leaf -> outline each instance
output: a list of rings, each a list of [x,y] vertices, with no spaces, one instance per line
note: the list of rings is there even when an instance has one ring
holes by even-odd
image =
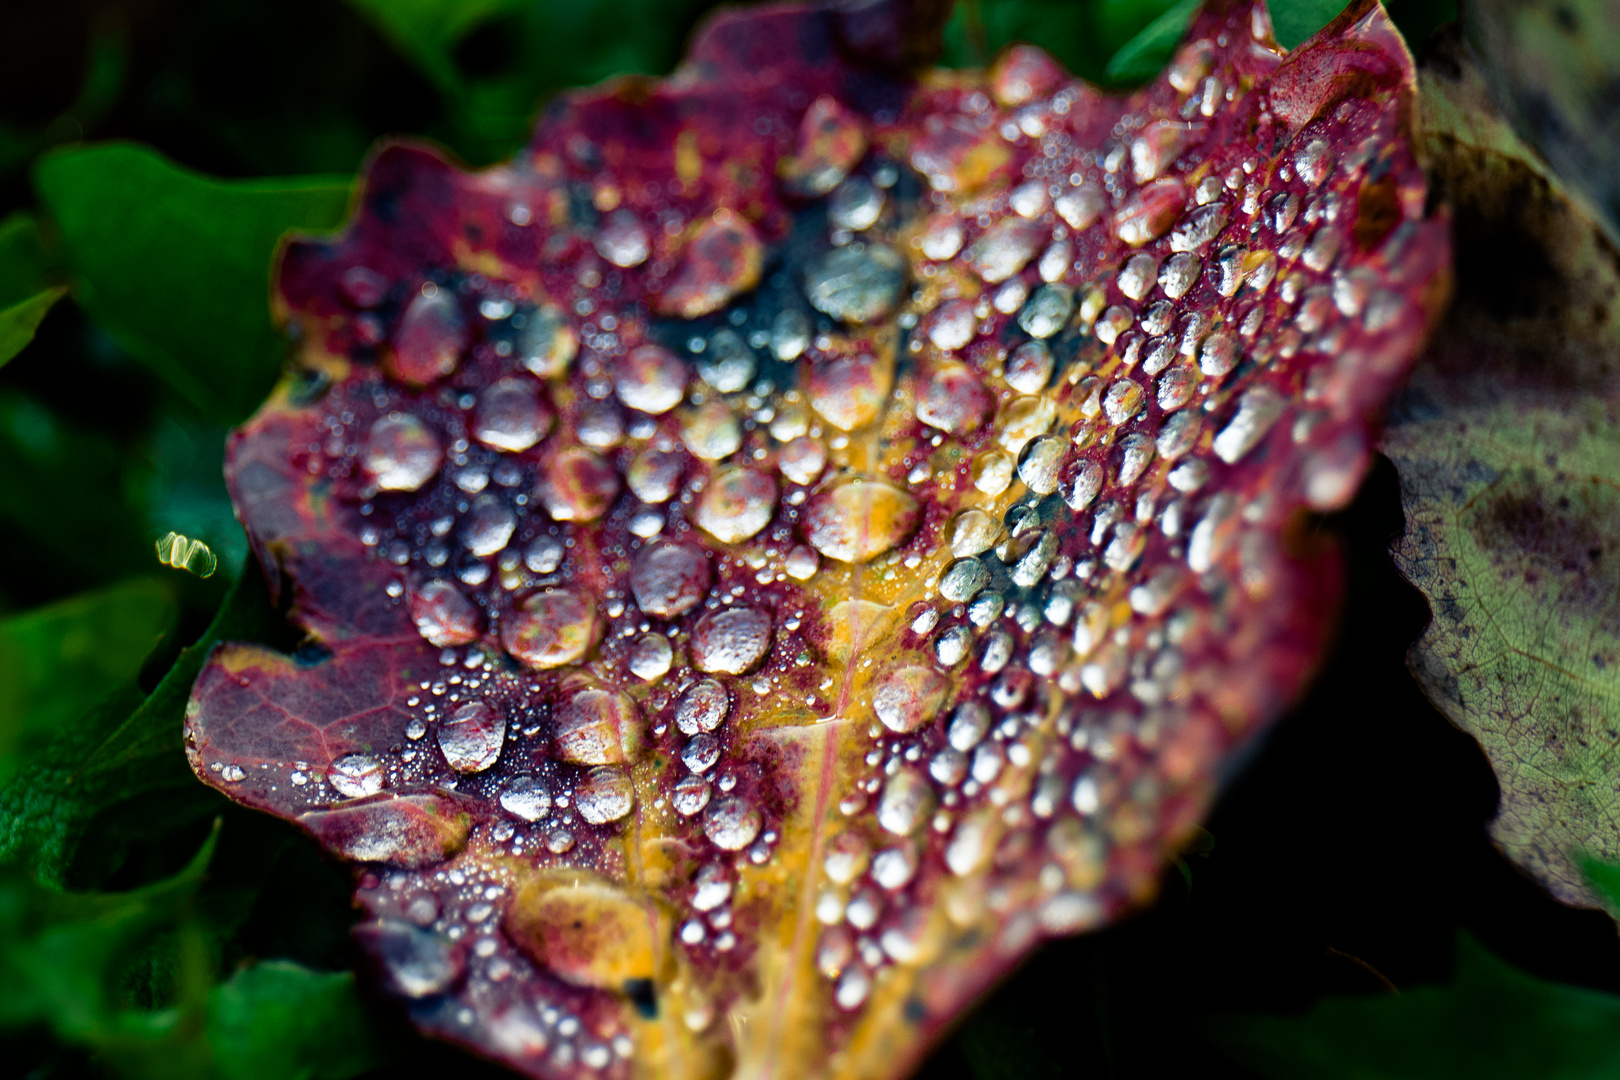
[[[51,307],[65,292],[65,288],[50,283],[49,262],[39,238],[37,224],[31,215],[18,211],[0,222],[0,367],[9,361],[31,341],[38,326]]]
[[[1191,19],[1202,6],[1199,0],[1181,0],[1123,45],[1107,63],[1107,76],[1121,82],[1143,82],[1159,74],[1169,62]]]
[[[240,803],[293,820],[358,869],[359,943],[419,1027],[536,1076],[892,1076],[904,1073],[963,1008],[1042,939],[1104,925],[1149,899],[1237,757],[1301,687],[1327,638],[1339,567],[1303,522],[1350,499],[1369,461],[1367,421],[1405,372],[1439,299],[1449,250],[1403,126],[1412,106],[1411,60],[1380,7],[1363,4],[1285,59],[1260,8],[1233,4],[1200,13],[1164,79],[1131,96],[1103,96],[1029,46],[1009,49],[989,72],[896,74],[938,25],[927,7],[760,7],[716,16],[673,80],[615,84],[561,98],[515,163],[470,175],[418,145],[379,149],[346,234],[286,249],[276,295],[304,342],[299,369],[231,439],[226,466],[235,506],[277,594],[309,641],[297,653],[227,642],[214,651],[187,706],[187,752],[196,775]]]
[[[1620,245],[1620,125],[1608,93],[1620,74],[1620,27],[1609,5],[1593,0],[1578,0],[1552,5],[1502,3],[1497,0],[1473,0],[1466,5],[1466,35],[1484,61],[1481,68],[1495,104],[1520,137],[1541,153],[1557,174],[1564,189],[1582,201],[1613,244]]]
[[[130,145],[110,144],[49,154],[36,166],[36,186],[57,228],[79,302],[127,348],[208,415],[231,423],[247,413],[272,382],[280,365],[281,341],[265,306],[272,256],[279,238],[290,230],[321,231],[340,221],[348,200],[348,181],[330,176],[222,182],[179,168],[153,151]]]
[[[191,789],[179,764],[177,728],[191,684],[213,644],[222,638],[274,640],[274,614],[265,595],[262,577],[251,562],[239,577],[205,635],[183,653],[149,696],[135,682],[134,644],[120,647],[116,629],[105,616],[92,618],[99,671],[78,655],[81,671],[58,677],[28,701],[30,728],[49,733],[16,762],[18,773],[0,781],[0,866],[21,862],[48,884],[61,886],[88,827],[97,817],[150,791],[172,788],[184,793]],[[40,719],[64,715],[74,701],[90,703],[88,711],[70,716],[72,722],[41,724]],[[101,836],[101,860],[116,866],[113,835]],[[207,800],[194,800],[188,808],[193,815],[212,813]],[[96,611],[83,601],[60,606],[67,612]],[[124,667],[115,673],[105,669],[117,657],[124,656]],[[139,598],[137,585],[113,595]],[[7,688],[28,683],[7,681]],[[83,621],[68,626],[82,631]],[[76,640],[64,631],[63,642]]]
[[[242,969],[210,993],[207,1011],[207,1035],[221,1080],[345,1080],[376,1064],[377,1052],[370,1038],[369,1021],[359,1004],[352,972],[318,972],[287,961],[268,961]]]
[[[1479,1080],[1511,1080],[1531,1076],[1552,1080],[1589,1080],[1612,1075],[1620,1068],[1620,996],[1544,981],[1504,964],[1467,935],[1458,935],[1455,978],[1447,987],[1418,987],[1394,996],[1326,999],[1300,1017],[1234,1016],[1210,1024],[1211,1031],[1234,1057],[1266,1076],[1296,1080],[1433,1080],[1464,1076]]]
[[[455,47],[471,30],[494,17],[526,6],[523,0],[367,0],[349,0],[350,4],[378,26],[406,56],[444,88],[459,88],[460,77],[452,58]]]
[[[1345,5],[1341,0],[1289,0],[1276,5],[1272,10],[1273,24],[1278,43],[1289,49],[1295,48],[1319,31],[1344,9]]]
[[[8,776],[17,765],[7,754],[27,738],[73,725],[102,698],[132,680],[174,620],[175,608],[172,591],[156,579],[138,579],[95,593],[79,596],[41,609],[0,619],[0,777]]]
[[[1459,254],[1456,303],[1395,414],[1383,446],[1400,471],[1408,532],[1393,550],[1398,566],[1428,598],[1434,619],[1408,658],[1419,683],[1448,719],[1479,739],[1497,775],[1502,799],[1490,834],[1506,855],[1565,903],[1600,906],[1577,863],[1584,855],[1620,862],[1620,838],[1612,828],[1620,779],[1611,756],[1620,720],[1620,563],[1614,539],[1620,532],[1620,425],[1620,323],[1612,300],[1620,288],[1620,265],[1606,236],[1492,109],[1468,55],[1423,75],[1426,150],[1437,188],[1455,207]]]

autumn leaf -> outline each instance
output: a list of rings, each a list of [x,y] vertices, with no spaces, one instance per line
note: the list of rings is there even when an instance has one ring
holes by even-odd
[[[1583,856],[1620,862],[1620,838],[1612,828],[1620,787],[1612,752],[1620,722],[1620,491],[1620,328],[1615,301],[1620,285],[1616,251],[1585,207],[1494,111],[1467,48],[1458,51],[1422,75],[1426,154],[1435,187],[1455,208],[1459,252],[1457,301],[1401,401],[1382,445],[1400,471],[1408,530],[1393,552],[1399,567],[1429,599],[1434,621],[1412,649],[1410,665],[1427,694],[1453,722],[1479,739],[1497,775],[1502,799],[1490,833],[1505,854],[1563,902],[1602,907],[1579,866]]]
[[[198,777],[241,803],[292,819],[357,868],[361,946],[419,1027],[535,1075],[900,1076],[957,1014],[1044,938],[1101,926],[1151,898],[1166,860],[1192,837],[1224,771],[1303,686],[1328,634],[1340,576],[1309,515],[1346,504],[1367,467],[1369,428],[1442,302],[1450,248],[1409,143],[1412,62],[1380,6],[1363,2],[1290,54],[1274,45],[1264,7],[1227,3],[1199,13],[1164,77],[1130,96],[1105,97],[1029,46],[1007,50],[987,72],[907,71],[945,16],[939,6],[763,7],[717,15],[669,81],[629,79],[562,98],[513,163],[470,175],[421,145],[384,145],[369,164],[356,217],[341,239],[292,244],[280,263],[276,306],[299,334],[299,370],[231,440],[227,469],[235,505],[277,593],[309,640],[297,653],[226,642],[199,675],[187,712],[187,752]]]

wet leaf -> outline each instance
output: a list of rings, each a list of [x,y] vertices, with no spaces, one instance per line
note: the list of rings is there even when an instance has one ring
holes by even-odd
[[[1555,1080],[1595,1080],[1620,1070],[1620,996],[1544,981],[1504,964],[1468,935],[1458,936],[1455,976],[1447,987],[1417,987],[1392,996],[1326,999],[1300,1017],[1239,1016],[1211,1023],[1211,1032],[1235,1058],[1264,1075],[1285,1080],[1433,1080],[1464,1076],[1481,1080],[1511,1080],[1531,1076]]]
[[[1327,635],[1339,568],[1305,522],[1350,499],[1368,462],[1368,420],[1404,372],[1439,296],[1449,250],[1403,128],[1411,103],[1411,60],[1379,7],[1357,6],[1285,59],[1261,9],[1235,4],[1199,14],[1166,77],[1130,97],[1106,98],[1030,47],[1010,49],[989,71],[905,73],[900,64],[937,35],[939,9],[761,7],[715,17],[672,80],[614,84],[561,99],[515,163],[468,175],[419,145],[384,146],[370,163],[357,217],[342,238],[289,247],[276,301],[299,331],[301,368],[232,439],[226,468],[237,508],[274,588],[310,641],[296,653],[223,643],[196,681],[185,728],[193,770],[232,799],[295,821],[358,868],[359,942],[419,1027],[533,1074],[891,1076],[906,1072],[959,1011],[1043,938],[1101,926],[1151,897],[1167,859],[1191,839],[1224,768],[1302,686]]]
[[[1411,652],[1410,665],[1427,694],[1453,722],[1479,739],[1498,777],[1502,800],[1490,833],[1506,855],[1567,904],[1600,906],[1578,865],[1583,856],[1620,861],[1620,839],[1612,828],[1620,784],[1611,753],[1620,724],[1620,557],[1615,538],[1620,535],[1620,322],[1620,265],[1605,235],[1491,108],[1468,54],[1423,75],[1426,150],[1437,187],[1455,206],[1459,250],[1456,304],[1414,377],[1383,444],[1401,474],[1407,533],[1394,550],[1398,565],[1428,598],[1434,619]]]
[[[36,185],[58,231],[79,302],[126,347],[207,414],[228,423],[248,413],[274,380],[285,345],[264,311],[271,263],[277,241],[288,229],[319,230],[338,224],[347,205],[349,188],[344,178],[316,177],[223,182],[184,170],[144,147],[114,144],[52,153],[36,166]]]

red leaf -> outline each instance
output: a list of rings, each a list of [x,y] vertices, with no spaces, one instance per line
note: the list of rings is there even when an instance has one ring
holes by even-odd
[[[1106,98],[1023,46],[986,73],[901,74],[891,33],[907,9],[757,8],[718,16],[671,80],[622,82],[564,98],[513,164],[467,175],[420,146],[385,146],[371,163],[358,216],[340,240],[293,244],[282,261],[278,305],[302,334],[301,371],[232,440],[228,471],[239,513],[315,646],[296,657],[224,646],[199,679],[187,724],[197,774],[239,800],[297,821],[360,868],[361,940],[422,1028],[536,1074],[894,1076],[907,1071],[955,1014],[1043,937],[1099,926],[1152,895],[1163,860],[1190,834],[1234,754],[1297,693],[1321,649],[1340,580],[1333,556],[1308,536],[1305,511],[1343,505],[1365,471],[1369,422],[1411,359],[1442,290],[1449,249],[1408,144],[1412,65],[1380,7],[1359,3],[1290,57],[1275,48],[1263,9],[1235,3],[1202,13],[1165,78],[1127,98]]]

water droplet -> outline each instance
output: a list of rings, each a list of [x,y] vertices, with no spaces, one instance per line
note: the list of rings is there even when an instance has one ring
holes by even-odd
[[[772,635],[772,621],[770,615],[757,607],[739,606],[706,612],[694,626],[690,637],[693,665],[701,672],[740,675],[750,670],[762,661],[770,647]]]
[[[462,543],[471,554],[481,557],[491,556],[505,548],[516,528],[517,520],[515,512],[502,498],[492,494],[482,494],[474,500],[462,525],[461,534]]]
[[[479,396],[472,433],[483,444],[497,450],[516,452],[527,450],[542,438],[549,429],[553,418],[549,410],[543,406],[532,380],[509,377],[498,380],[486,388]]]
[[[615,361],[613,376],[615,392],[619,400],[628,407],[653,415],[662,415],[680,403],[684,394],[687,376],[687,366],[668,349],[656,344],[644,344]]]
[[[712,795],[712,789],[707,780],[700,776],[688,775],[676,782],[672,789],[671,802],[678,813],[685,817],[691,817],[702,811],[708,804]]]
[[[518,342],[521,364],[540,377],[552,377],[562,374],[577,353],[577,336],[560,311],[551,305],[546,305],[528,314],[526,323]]]
[[[942,705],[949,689],[946,679],[930,667],[906,666],[890,672],[878,684],[872,694],[873,707],[879,719],[889,730],[903,734],[914,732],[932,720]]]
[[[706,835],[717,847],[727,851],[739,851],[751,844],[758,835],[762,826],[761,813],[740,796],[729,796],[712,802],[703,817],[703,828]]]
[[[652,449],[648,449],[639,454],[631,463],[626,473],[626,481],[632,492],[644,502],[656,504],[667,502],[678,490],[683,470],[682,460],[678,454]]]
[[[411,592],[409,602],[411,616],[421,636],[431,644],[443,648],[467,644],[477,639],[482,631],[482,616],[479,610],[455,585],[443,580],[432,580]]]
[[[528,666],[539,669],[550,669],[577,661],[594,645],[598,630],[595,604],[571,590],[547,590],[530,596],[501,624],[501,640],[508,653]]]
[[[928,259],[940,261],[951,259],[959,252],[965,239],[962,223],[952,215],[938,212],[929,218],[923,232],[921,245],[923,253]]]
[[[812,327],[808,317],[800,311],[789,308],[778,313],[772,324],[770,343],[773,354],[783,363],[797,359],[811,345]]]
[[[706,733],[701,733],[691,738],[681,752],[682,763],[692,772],[698,774],[704,773],[715,765],[720,755],[720,744],[714,736]]]
[[[618,493],[620,479],[612,465],[592,451],[579,447],[569,447],[550,457],[543,464],[541,477],[536,488],[536,494],[548,514],[556,521],[594,521],[605,513]]]
[[[455,296],[447,290],[428,284],[410,301],[393,336],[393,347],[386,355],[385,364],[391,374],[400,381],[413,386],[424,386],[453,372],[467,346],[468,331]]]
[[[1014,461],[1009,455],[998,450],[989,450],[975,458],[970,469],[971,478],[976,488],[985,493],[993,496],[1001,494],[1011,483],[1014,473]]]
[[[1152,288],[1156,280],[1157,264],[1153,257],[1144,253],[1138,253],[1128,258],[1118,276],[1117,283],[1121,291],[1132,300],[1142,300]]]
[[[641,743],[641,722],[635,703],[625,694],[611,690],[591,688],[577,691],[557,710],[553,740],[559,759],[577,764],[592,765],[619,764],[633,759]]]
[[[779,161],[778,174],[789,192],[801,196],[821,196],[834,189],[861,157],[866,147],[865,132],[859,116],[829,95],[821,95],[813,101],[801,120],[795,154]]]
[[[443,460],[443,451],[437,436],[416,416],[406,413],[391,413],[375,421],[370,430],[362,464],[378,487],[385,490],[416,491],[438,472]]]
[[[1067,448],[1065,440],[1054,437],[1041,437],[1030,442],[1021,455],[1018,466],[1019,476],[1033,493],[1046,495],[1056,491],[1059,483],[1059,473]]]
[[[908,538],[920,520],[922,510],[911,495],[883,481],[855,478],[817,493],[806,505],[803,516],[806,539],[821,554],[841,562],[863,564],[890,550]]]
[[[708,593],[712,578],[708,558],[701,550],[686,544],[659,541],[647,546],[637,555],[630,574],[630,587],[642,612],[661,618],[675,618],[696,606]]]
[[[792,482],[803,485],[811,484],[820,476],[827,462],[827,453],[820,440],[807,436],[798,436],[783,446],[778,456],[778,466],[783,475]]]
[[[376,794],[381,791],[384,785],[385,773],[382,765],[377,758],[367,754],[349,754],[336,759],[327,770],[327,780],[339,794],[349,798],[359,798]]]
[[[711,335],[703,352],[698,355],[696,362],[698,373],[705,383],[720,393],[734,393],[745,389],[754,375],[757,363],[754,353],[734,330],[723,328]]]
[[[722,543],[739,543],[754,536],[768,525],[774,512],[777,493],[776,483],[769,474],[749,467],[737,466],[722,470],[712,478],[700,497],[693,515],[694,523]]]
[[[928,425],[952,433],[973,431],[981,425],[993,405],[993,398],[977,377],[966,365],[954,362],[945,362],[937,365],[923,379],[919,387],[915,410],[918,419]]]
[[[899,890],[909,883],[915,875],[918,865],[918,855],[915,847],[907,842],[879,852],[872,860],[872,876],[879,886],[890,891]]]
[[[905,283],[905,268],[902,258],[888,245],[855,242],[831,250],[810,264],[805,281],[805,296],[816,309],[832,317],[848,323],[868,323],[886,316],[898,305]]]
[[[929,339],[936,347],[945,350],[957,350],[971,342],[976,332],[977,324],[973,301],[964,297],[946,300],[929,315],[926,332]]]
[[[590,824],[601,825],[622,819],[630,813],[634,804],[634,791],[631,779],[623,769],[610,765],[603,765],[590,770],[575,790],[574,803],[581,816]]]
[[[1017,453],[1031,440],[1047,432],[1056,418],[1056,410],[1052,401],[1040,396],[1024,396],[1015,399],[1004,408],[997,422],[997,441],[1010,452]]]
[[[1223,202],[1194,211],[1181,221],[1171,233],[1170,245],[1172,252],[1185,253],[1196,252],[1215,238],[1225,226],[1229,216],[1228,208]]]
[[[1196,256],[1185,253],[1179,253],[1171,256],[1160,271],[1158,281],[1166,296],[1176,300],[1185,295],[1196,281],[1201,268],[1201,262]],[[1168,326],[1162,329],[1148,331],[1152,333],[1164,333]]]
[[[966,257],[969,265],[982,280],[991,284],[1002,282],[1023,270],[1036,253],[1050,238],[1050,229],[1015,216],[1003,219],[990,227],[969,249]]]
[[[444,993],[462,976],[464,965],[463,954],[453,948],[450,941],[438,933],[397,920],[386,919],[356,927],[353,932],[367,950],[377,957],[390,989],[414,1000]]]
[[[1054,204],[1058,213],[1069,226],[1077,232],[1086,229],[1098,218],[1107,205],[1107,197],[1102,188],[1093,182],[1087,180],[1078,187],[1066,191],[1059,195]]]
[[[1238,410],[1226,427],[1215,436],[1212,447],[1218,457],[1228,464],[1235,464],[1250,452],[1270,430],[1283,413],[1286,403],[1276,391],[1267,386],[1256,386],[1245,392],[1240,399]]]
[[[654,682],[663,677],[672,667],[674,656],[669,640],[663,634],[649,633],[638,638],[632,647],[628,663],[631,673],[644,682]]]
[[[687,736],[715,730],[724,722],[730,706],[728,694],[724,686],[716,680],[706,679],[693,684],[678,701],[675,712],[675,719],[678,730]]]
[[[878,824],[886,831],[897,836],[907,836],[921,826],[933,809],[933,792],[927,780],[914,769],[903,766],[885,782],[877,813]]]
[[[1145,394],[1140,384],[1133,379],[1123,378],[1111,385],[1103,401],[1103,409],[1109,423],[1113,426],[1122,425],[1140,412],[1145,399]]]
[[[540,575],[547,575],[555,572],[562,562],[565,550],[561,541],[552,536],[542,535],[531,542],[524,553],[524,561],[529,570]]]
[[[1037,219],[1051,204],[1044,180],[1029,180],[1016,187],[1009,193],[1008,202],[1013,211],[1021,217],[1027,219]]]
[[[486,770],[495,764],[500,755],[506,732],[506,722],[503,713],[481,700],[463,703],[439,726],[437,737],[439,745],[450,768],[459,773],[474,773]]]
[[[805,392],[816,411],[838,430],[851,431],[870,423],[877,418],[891,390],[890,365],[881,364],[868,354],[813,362],[805,380]]]
[[[1075,306],[1074,292],[1070,287],[1060,284],[1046,284],[1037,289],[1027,306],[1018,315],[1018,325],[1034,338],[1041,339],[1052,337],[1062,330],[1073,313]]]
[[[829,219],[836,226],[856,232],[863,231],[876,223],[883,209],[885,195],[869,180],[860,176],[853,176],[842,182],[831,194],[827,205]]]
[[[946,527],[947,542],[953,554],[959,558],[976,555],[993,547],[1000,535],[1001,527],[990,515],[981,510],[969,508],[956,515]]]
[[[1165,234],[1178,215],[1185,202],[1185,190],[1181,182],[1171,179],[1160,179],[1140,188],[1117,211],[1114,218],[1116,236],[1133,247],[1139,247]]]
[[[940,593],[949,601],[960,603],[970,600],[989,584],[991,574],[980,559],[968,556],[956,560],[947,567],[940,580]]]
[[[1031,395],[1040,393],[1050,380],[1054,367],[1054,359],[1050,350],[1044,341],[1037,340],[1024,343],[1014,350],[1005,365],[1005,378],[1010,386],[1022,394]]]
[[[549,813],[552,803],[550,792],[544,782],[538,778],[527,774],[520,774],[511,780],[499,797],[500,805],[511,814],[530,822],[541,820]]]
[[[758,282],[763,265],[764,246],[753,226],[737,214],[722,207],[701,225],[688,243],[680,265],[668,286],[654,297],[654,307],[661,314],[693,319],[718,311]]]
[[[646,261],[650,253],[650,239],[647,229],[629,209],[620,209],[613,213],[598,234],[595,244],[597,252],[610,263],[622,268],[632,268]]]
[[[842,976],[835,987],[834,998],[838,1007],[846,1011],[853,1011],[863,1004],[870,990],[870,979],[859,967],[850,967]]]

